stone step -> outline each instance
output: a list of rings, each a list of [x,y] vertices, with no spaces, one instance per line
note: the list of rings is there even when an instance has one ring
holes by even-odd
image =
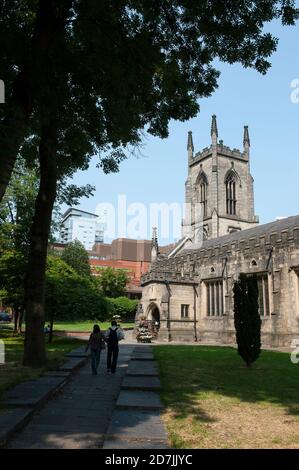
[[[59,366],[59,371],[66,371],[73,372],[77,370],[77,369],[81,367],[87,362],[87,358],[84,358],[75,357],[71,358],[64,364],[60,367]]]
[[[121,389],[124,390],[139,390],[152,391],[156,391],[160,390],[161,386],[161,384],[159,378],[155,376],[125,376],[125,377],[121,385]]]
[[[135,440],[147,440],[163,442],[167,442],[167,436],[164,425],[161,420],[160,412],[155,410],[148,411],[140,410],[119,410],[115,409],[113,413],[111,419],[106,435],[106,439]]]
[[[150,345],[138,345],[134,348],[133,353],[148,353],[152,352],[152,349]]]
[[[139,361],[131,361],[127,369],[126,375],[129,376],[158,376],[158,370],[155,362],[153,361],[147,361],[143,362]]]
[[[159,410],[163,408],[160,398],[158,394],[152,391],[135,391],[121,390],[116,405],[116,409],[128,409],[155,410]]]
[[[86,358],[90,356],[90,352],[88,350],[86,353],[85,348],[86,350],[85,346],[82,346],[78,348],[73,350],[66,354],[65,353],[65,357],[70,358]]]
[[[25,407],[27,408],[11,408],[5,409],[0,411],[0,448],[5,447],[10,439],[15,433],[21,429],[29,422],[32,415],[34,411],[34,408]]]
[[[2,397],[0,405],[7,407],[38,407],[45,403],[52,394],[53,394],[65,384],[66,378],[64,377],[48,377],[44,376],[35,380],[23,382],[19,384],[15,387],[4,394]]]
[[[68,371],[63,371],[55,370],[53,371],[49,371],[47,372],[42,376],[47,377],[62,377],[69,378],[70,376],[70,372]]]
[[[153,354],[141,353],[140,354],[134,353],[133,355],[132,353],[131,360],[134,361],[153,361],[154,359],[154,358]]]

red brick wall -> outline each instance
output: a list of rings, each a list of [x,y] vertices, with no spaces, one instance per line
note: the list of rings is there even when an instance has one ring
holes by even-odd
[[[150,263],[146,261],[135,261],[113,260],[102,260],[90,259],[89,261],[91,269],[94,274],[97,272],[92,268],[101,267],[110,267],[118,269],[124,269],[128,270],[128,274],[131,278],[130,287],[136,286],[139,287],[140,285],[140,279],[142,274],[148,271],[149,265]]]

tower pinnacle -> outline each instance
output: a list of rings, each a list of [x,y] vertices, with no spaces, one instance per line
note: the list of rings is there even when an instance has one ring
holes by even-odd
[[[192,135],[192,131],[189,131],[188,133],[188,137],[187,150],[193,154],[194,150],[193,139]]]
[[[151,261],[153,261],[157,259],[158,255],[158,245],[157,228],[155,227],[153,227],[152,232],[152,242],[151,257]]]
[[[212,118],[211,133],[212,141],[212,145],[217,145],[218,134],[217,121],[216,115],[213,115]]]
[[[243,142],[245,148],[247,146],[250,147],[250,140],[248,126],[244,126],[244,137]]]

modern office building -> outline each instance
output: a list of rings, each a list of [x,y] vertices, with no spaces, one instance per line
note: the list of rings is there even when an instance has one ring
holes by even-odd
[[[104,225],[96,214],[91,213],[70,207],[63,216],[60,233],[61,239],[61,243],[67,244],[78,239],[83,244],[86,250],[92,250],[95,243],[102,243],[104,240]]]

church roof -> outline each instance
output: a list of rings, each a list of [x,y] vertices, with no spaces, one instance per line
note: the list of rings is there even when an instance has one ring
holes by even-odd
[[[217,246],[221,246],[240,241],[270,235],[276,233],[280,233],[284,231],[291,231],[296,228],[299,228],[299,215],[297,215],[277,220],[273,222],[257,226],[252,228],[246,229],[216,238],[204,241],[200,248],[197,246],[192,247],[188,247],[188,249],[182,251],[180,254],[186,254],[186,252],[193,252],[197,249],[209,249]]]

